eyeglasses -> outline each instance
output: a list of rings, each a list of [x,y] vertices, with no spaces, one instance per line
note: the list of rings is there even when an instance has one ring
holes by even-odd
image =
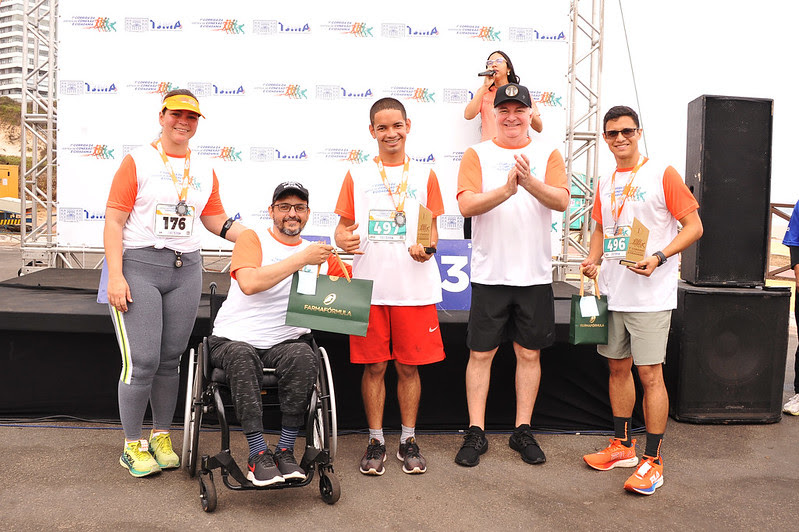
[[[640,128],[625,128],[621,130],[608,130],[604,132],[604,137],[608,139],[614,139],[621,133],[625,138],[629,138],[633,137]]]
[[[308,211],[308,204],[297,204],[283,203],[279,203],[272,206],[272,207],[280,212],[287,213],[293,208],[297,214],[302,214]]]
[[[506,62],[504,58],[497,58],[499,59],[490,60],[490,59],[486,61],[486,68],[490,67],[494,65],[498,65],[498,66],[505,63]]]

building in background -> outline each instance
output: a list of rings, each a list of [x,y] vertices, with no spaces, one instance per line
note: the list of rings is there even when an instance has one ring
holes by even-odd
[[[24,5],[23,0],[0,0],[0,96],[7,96],[17,100],[21,100],[23,76],[23,39]],[[45,20],[44,25],[40,25],[38,29],[44,36],[48,35],[50,30]],[[30,53],[27,62],[27,72],[31,71],[34,65],[33,53]],[[39,91],[42,96],[47,96],[47,86],[41,85]],[[48,51],[44,48],[40,48],[39,53],[46,55]],[[34,46],[34,39],[29,38],[29,46]]]

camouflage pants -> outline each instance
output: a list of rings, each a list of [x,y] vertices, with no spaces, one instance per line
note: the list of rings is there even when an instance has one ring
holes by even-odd
[[[289,341],[278,344],[268,349],[258,349],[245,342],[233,341],[223,337],[209,336],[211,365],[225,370],[237,416],[245,433],[263,432],[263,407],[261,399],[261,379],[264,367],[275,368],[278,381],[278,392],[283,427],[302,427],[305,423],[310,394],[318,373],[318,358],[308,343],[302,340]]]

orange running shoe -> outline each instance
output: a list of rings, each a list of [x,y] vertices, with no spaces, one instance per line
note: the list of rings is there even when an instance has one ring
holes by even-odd
[[[621,440],[613,438],[607,448],[595,453],[584,455],[583,458],[588,465],[593,468],[602,471],[610,470],[615,467],[635,467],[638,463],[635,446],[636,440],[632,440],[631,446],[627,447],[622,444]]]
[[[628,491],[634,492],[645,495],[651,495],[664,483],[662,458],[660,458],[661,464],[655,463],[655,458],[649,457],[644,457],[645,459],[641,464],[633,475],[628,478],[623,487]]]

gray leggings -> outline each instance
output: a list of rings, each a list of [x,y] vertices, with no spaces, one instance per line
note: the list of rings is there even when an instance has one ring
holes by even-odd
[[[133,303],[128,303],[128,311],[123,314],[109,305],[122,357],[122,370],[118,387],[120,417],[126,438],[130,440],[141,438],[143,421],[148,402],[151,406],[154,430],[170,430],[176,405],[179,381],[178,367],[181,355],[185,351],[195,322],[201,294],[202,278],[201,256],[199,252],[182,254],[183,267],[175,268],[175,252],[168,249],[143,248],[126,250],[123,256],[123,274],[130,288]]]

